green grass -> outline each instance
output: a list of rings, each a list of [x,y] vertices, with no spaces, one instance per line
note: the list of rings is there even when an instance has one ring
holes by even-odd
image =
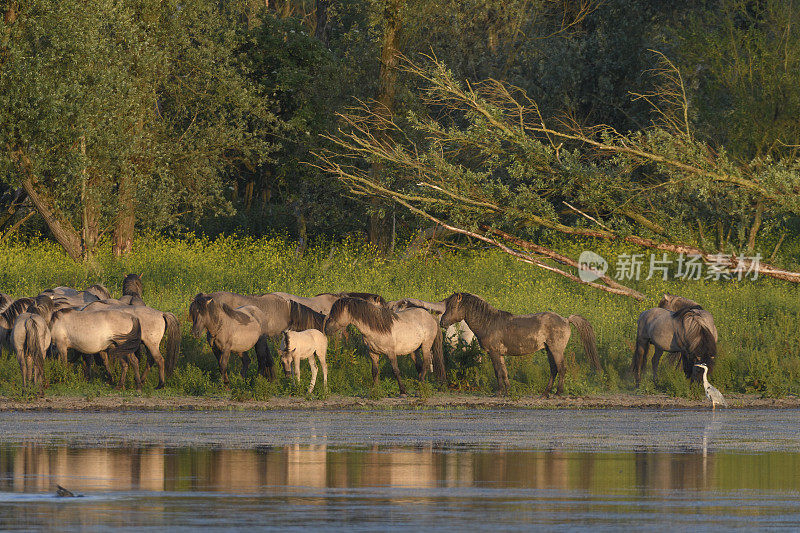
[[[182,322],[181,360],[165,391],[153,391],[157,379],[152,371],[142,392],[147,395],[219,395],[242,400],[288,395],[304,396],[311,375],[306,362],[301,367],[303,382],[296,388],[275,365],[280,377],[271,383],[255,376],[255,363],[246,379],[239,376],[239,361],[231,360],[231,389],[222,387],[216,363],[204,341],[190,337],[187,309],[192,297],[200,291],[226,290],[243,293],[282,291],[305,295],[328,291],[354,290],[380,293],[388,299],[410,296],[436,301],[458,290],[479,294],[495,306],[517,313],[544,311],[584,315],[594,326],[605,374],[597,377],[589,367],[575,333],[567,350],[566,393],[578,395],[634,391],[630,367],[636,318],[641,311],[656,305],[663,291],[680,294],[701,302],[715,317],[720,339],[718,364],[712,380],[723,392],[745,392],[774,397],[800,393],[800,298],[796,285],[769,279],[737,281],[642,281],[632,284],[649,297],[641,303],[579,285],[495,251],[461,252],[443,251],[434,256],[382,258],[368,247],[353,240],[319,245],[298,257],[293,243],[280,239],[227,237],[211,240],[196,238],[173,239],[144,237],[135,242],[135,252],[124,259],[115,259],[107,247],[100,250],[91,266],[70,262],[56,245],[46,240],[4,243],[0,248],[0,290],[21,297],[58,285],[82,287],[102,281],[118,296],[121,282],[127,272],[143,273],[145,300],[154,307],[175,313]],[[365,397],[395,396],[399,391],[387,363],[383,361],[380,387],[372,388],[370,364],[357,341],[329,353],[329,393]],[[497,385],[488,356],[477,364],[477,347],[462,347],[448,355],[449,377],[454,390],[474,394],[493,394]],[[87,382],[78,367],[65,368],[48,360],[47,373],[50,395],[101,395],[114,391],[100,374]],[[513,396],[540,395],[550,375],[545,354],[540,353],[507,361]],[[680,372],[663,362],[659,392],[690,397],[702,394],[697,386],[690,387]],[[0,395],[23,396],[15,356],[7,353],[0,357]],[[435,381],[421,387],[413,382],[414,369],[407,357],[400,360],[409,392],[424,398],[440,390]],[[610,259],[623,252],[643,251],[600,243],[571,244],[570,255],[576,257],[585,246]],[[648,369],[642,391],[654,391]],[[322,397],[322,373],[312,397]]]

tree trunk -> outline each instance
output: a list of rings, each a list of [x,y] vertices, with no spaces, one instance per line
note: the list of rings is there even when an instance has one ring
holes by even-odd
[[[29,157],[21,149],[11,153],[11,159],[15,161],[25,177],[20,183],[36,209],[42,217],[56,240],[64,249],[71,259],[78,262],[82,259],[81,237],[69,221],[56,214],[53,201],[46,192],[38,193],[35,188],[35,176],[33,170],[33,165]]]
[[[64,249],[71,259],[77,262],[81,261],[83,256],[82,252],[80,235],[68,221],[56,215],[52,206],[52,200],[44,194],[39,195],[35,189],[32,179],[28,177],[22,181],[22,185],[37,210],[41,215],[56,240]]]
[[[119,212],[115,222],[113,237],[113,244],[112,248],[115,256],[121,256],[129,254],[132,250],[132,246],[135,226],[135,195],[136,185],[134,176],[124,172],[120,180],[118,198]]]
[[[327,47],[329,44],[329,33],[328,14],[329,0],[316,0],[316,24],[314,34],[315,37]]]
[[[400,53],[398,49],[399,38],[402,25],[402,10],[405,4],[405,0],[385,0],[384,9],[384,31],[382,41],[380,64],[379,82],[376,113],[390,117],[393,111],[396,89],[397,69]],[[384,253],[390,245],[390,228],[386,217],[382,216],[377,212],[380,205],[380,201],[376,199],[372,201],[374,212],[370,215],[369,226],[369,242],[375,246]],[[372,168],[373,175],[377,178],[382,171],[382,165],[377,161]],[[381,132],[377,133],[383,138],[385,134]]]
[[[81,136],[80,143],[80,149],[84,160],[82,172],[81,194],[83,207],[82,216],[82,237],[83,259],[88,261],[98,240],[99,230],[99,209],[97,205],[96,198],[93,193],[86,165],[86,143],[85,136]]]

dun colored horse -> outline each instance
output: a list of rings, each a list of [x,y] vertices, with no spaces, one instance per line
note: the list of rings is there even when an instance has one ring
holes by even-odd
[[[424,379],[432,362],[439,381],[446,384],[446,378],[442,345],[442,334],[437,322],[426,310],[419,308],[412,308],[399,312],[395,312],[386,307],[379,306],[362,299],[349,297],[336,300],[325,322],[325,334],[332,335],[352,324],[361,332],[372,362],[373,383],[377,385],[379,370],[378,363],[380,354],[386,355],[390,362],[401,393],[406,394],[396,357],[418,351],[415,362],[420,381]]]
[[[462,320],[466,321],[469,327],[475,334],[481,346],[491,357],[500,390],[507,393],[509,382],[504,357],[531,354],[543,348],[547,351],[551,372],[551,376],[544,393],[548,396],[558,374],[557,395],[562,393],[565,374],[565,363],[564,352],[571,335],[570,324],[575,326],[581,338],[587,356],[598,372],[602,372],[597,352],[594,332],[589,322],[579,315],[570,315],[567,319],[553,312],[545,312],[523,315],[514,315],[506,311],[498,310],[479,297],[469,293],[455,293],[445,300],[446,310],[441,319],[441,325],[445,327]]]
[[[641,313],[637,321],[637,337],[632,366],[637,388],[640,383],[650,344],[655,348],[652,360],[653,380],[657,382],[658,365],[663,352],[678,353],[687,379],[691,379],[695,375],[694,365],[703,363],[712,369],[716,358],[717,332],[712,315],[696,302],[679,296],[665,294],[656,308],[649,309]]]

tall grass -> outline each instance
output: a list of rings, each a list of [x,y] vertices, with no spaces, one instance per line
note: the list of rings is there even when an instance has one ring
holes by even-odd
[[[61,285],[82,287],[102,281],[118,296],[122,279],[129,272],[143,273],[145,299],[151,306],[176,313],[183,325],[181,363],[162,394],[229,395],[235,398],[265,398],[276,395],[302,394],[305,385],[295,389],[285,377],[270,383],[250,375],[246,380],[235,378],[229,391],[221,387],[216,363],[204,341],[190,337],[187,310],[191,298],[200,291],[227,290],[241,293],[288,292],[307,296],[326,291],[356,290],[380,293],[388,299],[410,296],[439,301],[456,290],[479,294],[497,307],[518,313],[550,310],[563,315],[582,314],[594,325],[605,375],[594,376],[575,333],[567,350],[568,368],[566,391],[571,394],[609,393],[634,390],[630,367],[637,314],[656,305],[661,294],[666,291],[698,300],[714,315],[719,333],[719,357],[712,381],[723,391],[778,396],[800,393],[799,287],[769,279],[730,281],[643,280],[632,284],[649,297],[642,303],[579,285],[495,251],[458,252],[441,250],[437,255],[385,258],[355,239],[317,245],[300,256],[291,242],[278,238],[256,239],[232,236],[215,239],[144,237],[136,241],[133,255],[116,260],[108,248],[101,248],[90,265],[69,262],[54,243],[43,240],[4,243],[0,249],[0,290],[18,296],[35,294],[45,288]],[[329,355],[329,392],[350,395],[397,394],[397,387],[386,364],[379,389],[372,390],[369,362],[356,342]],[[477,365],[474,345],[449,354],[450,376],[454,389],[487,394],[493,393],[497,384],[487,356]],[[542,353],[507,360],[513,395],[541,394],[550,374],[546,356]],[[50,393],[100,394],[110,389],[98,377],[88,383],[76,369],[62,368],[49,362]],[[700,394],[699,389],[690,387],[677,369],[663,363],[659,391],[683,396]],[[19,370],[11,354],[5,354],[0,362],[0,394],[19,392]],[[574,257],[586,246],[613,260],[617,253],[642,251],[589,242],[574,245]],[[409,360],[400,365],[408,380],[416,374]],[[648,370],[643,392],[654,391]],[[151,372],[145,391],[151,395],[155,379]],[[302,373],[307,384],[309,372],[304,363]]]

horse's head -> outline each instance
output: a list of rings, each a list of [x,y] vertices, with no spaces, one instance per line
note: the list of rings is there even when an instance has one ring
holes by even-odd
[[[323,323],[323,332],[328,336],[333,336],[339,334],[342,330],[348,326],[350,322],[350,318],[346,303],[347,298],[339,298],[333,305],[330,312]]]
[[[441,327],[446,328],[453,324],[464,320],[465,316],[465,311],[461,305],[463,294],[461,293],[455,293],[444,301],[445,303],[445,311],[442,315],[440,321]]]
[[[122,292],[123,296],[137,296],[141,298],[143,293],[142,274],[131,273],[131,274],[126,275],[122,283]]]
[[[281,361],[286,377],[291,377],[293,358],[291,351],[289,334],[288,330],[284,330],[281,334],[278,349]]]
[[[211,310],[215,303],[212,297],[202,293],[198,293],[194,298],[189,308],[189,312],[192,323],[191,334],[196,337],[200,337],[204,330],[209,330]]]

